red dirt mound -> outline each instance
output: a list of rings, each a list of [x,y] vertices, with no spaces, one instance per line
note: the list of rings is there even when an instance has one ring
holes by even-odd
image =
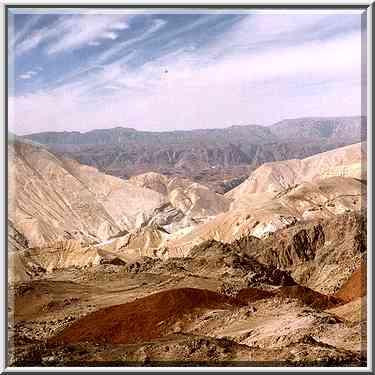
[[[345,302],[349,302],[355,299],[365,296],[367,293],[367,289],[366,285],[367,279],[367,270],[366,263],[362,263],[360,266],[342,286],[334,295],[337,298]]]
[[[269,298],[275,295],[276,294],[272,291],[268,291],[254,288],[248,288],[240,290],[236,297],[238,300],[244,303],[249,303],[254,302],[261,299]]]
[[[336,306],[341,302],[333,296],[329,295],[322,294],[311,289],[300,285],[295,286],[281,287],[275,293],[275,295],[290,298],[294,298],[299,300],[307,305],[317,309],[327,309]]]
[[[211,291],[191,288],[183,288],[164,291],[124,304],[101,309],[78,320],[51,339],[51,343],[68,343],[88,341],[97,343],[130,344],[143,342],[162,337],[170,332],[172,325],[189,313],[210,309],[223,308],[230,308],[241,304],[238,300]]]
[[[280,297],[297,299],[309,306],[319,309],[324,309],[328,308],[333,307],[339,304],[339,300],[333,296],[328,296],[312,290],[306,287],[299,285],[292,286],[281,287],[275,290],[271,291],[267,291],[254,288],[249,288],[243,289],[238,293],[237,298],[243,303],[248,303],[253,302],[257,300],[275,297]]]

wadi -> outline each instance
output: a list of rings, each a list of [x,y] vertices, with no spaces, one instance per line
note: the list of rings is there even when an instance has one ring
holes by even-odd
[[[189,366],[365,366],[367,362],[367,277],[367,146],[363,117],[287,119],[271,126],[252,125],[215,129],[167,132],[143,132],[124,127],[86,132],[47,132],[20,136],[8,133],[8,347],[11,366]]]

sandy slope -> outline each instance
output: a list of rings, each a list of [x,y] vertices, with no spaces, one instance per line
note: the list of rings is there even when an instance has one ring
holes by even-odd
[[[129,179],[129,182],[141,187],[145,187],[163,194],[169,201],[173,207],[180,211],[193,222],[197,222],[204,221],[207,217],[214,216],[229,209],[230,200],[222,195],[217,193],[202,185],[185,178],[173,177],[168,177],[158,173],[152,172],[135,176]]]
[[[251,194],[267,192],[272,193],[276,193],[302,183],[314,181],[314,178],[339,176],[366,179],[365,170],[361,169],[366,165],[366,152],[367,142],[347,146],[326,152],[314,155],[305,159],[300,160],[296,159],[270,163],[266,163],[254,171],[245,182],[240,185],[226,194],[226,196],[234,201],[234,207],[238,207],[245,199],[251,200]]]
[[[15,228],[23,234],[29,242],[29,246],[42,246],[55,241],[72,238],[87,240],[105,240],[109,237],[138,227],[153,214],[154,210],[165,204],[165,198],[160,194],[149,189],[141,188],[117,178],[100,173],[94,168],[81,165],[74,161],[58,159],[44,148],[29,144],[16,142],[9,145],[9,217],[12,221]]]

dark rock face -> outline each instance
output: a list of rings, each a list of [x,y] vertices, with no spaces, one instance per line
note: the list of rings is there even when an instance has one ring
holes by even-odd
[[[246,287],[255,287],[263,284],[288,286],[297,283],[326,294],[331,294],[338,290],[343,284],[360,265],[366,256],[366,212],[356,213],[352,212],[336,216],[329,219],[321,219],[297,224],[280,230],[263,239],[250,236],[245,237],[230,244],[224,244],[213,240],[205,242],[193,248],[189,255],[195,265],[192,269],[199,270],[198,259],[200,259],[206,271],[211,268],[224,277],[238,277]]]
[[[121,259],[117,257],[113,257],[115,258],[103,259],[105,258],[101,259],[100,264],[109,264],[119,266],[123,266],[127,264]]]
[[[308,223],[301,223],[294,226],[277,231],[271,236],[263,241],[262,246],[262,254],[258,253],[260,258],[266,263],[270,263],[280,268],[286,268],[294,266],[298,264],[316,259],[317,255],[321,255],[322,248],[335,242],[339,245],[345,245],[352,248],[353,253],[363,253],[366,249],[366,216],[356,213],[347,213],[328,220],[313,221]]]
[[[222,182],[221,187],[224,193],[225,193],[233,189],[238,186],[247,179],[247,176],[242,176],[234,178]]]
[[[194,247],[190,252],[189,256],[191,257],[192,269],[197,269],[196,265],[200,260],[203,264],[206,273],[209,268],[214,272],[221,273],[223,278],[241,278],[246,287],[252,287],[259,286],[263,284],[279,286],[280,285],[296,285],[289,272],[279,269],[272,265],[264,265],[257,261],[254,257],[250,256],[243,252],[238,242],[234,244],[225,244],[212,240]],[[252,238],[255,243],[256,238]],[[252,240],[248,238],[248,243]]]
[[[320,223],[309,227],[301,229],[295,233],[290,237],[273,238],[271,246],[267,247],[267,250],[264,255],[264,258],[267,263],[269,262],[280,268],[287,268],[299,263],[314,260],[317,249],[324,245],[325,239],[324,229]]]
[[[298,158],[302,159],[308,156],[365,140],[366,134],[364,130],[365,122],[361,117],[342,117],[338,118],[306,118],[282,121],[270,127],[253,125],[243,126],[234,126],[223,129],[211,129],[165,132],[148,132],[119,127],[110,129],[96,130],[85,133],[75,132],[48,132],[28,135],[24,138],[46,145],[52,152],[75,159],[81,163],[93,166],[106,173],[125,178],[152,170],[162,174],[188,177],[196,181],[207,185],[222,193],[236,186],[236,178],[245,176],[263,163]]]
[[[326,293],[333,293],[342,285],[360,264],[365,257],[367,246],[366,242],[367,236],[366,224],[367,220],[365,212],[359,213],[352,212],[343,214],[329,219],[324,219],[298,224],[278,231],[267,238],[257,241],[252,238],[245,238],[239,241],[235,245],[256,258],[260,263],[269,265],[282,270],[290,271],[292,276],[297,282],[316,290],[320,290]]]
[[[153,214],[149,221],[145,222],[142,226],[155,226],[160,227],[168,225],[173,223],[178,222],[184,218],[184,215],[182,211],[174,207],[169,203],[168,203],[156,209]]]
[[[17,230],[14,226],[11,220],[8,220],[8,232],[9,250],[12,251],[18,251],[27,249],[29,246],[28,240],[24,237],[24,235]]]

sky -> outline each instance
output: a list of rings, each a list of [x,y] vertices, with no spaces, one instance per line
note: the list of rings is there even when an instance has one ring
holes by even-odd
[[[150,131],[213,128],[252,124],[269,125],[283,119],[314,116],[348,116],[361,114],[361,88],[365,83],[361,76],[363,36],[366,32],[360,11],[298,11],[294,10],[262,11],[181,11],[106,9],[59,9],[41,10],[9,9],[8,28],[8,129],[19,135],[45,131],[86,131],[121,126]]]

